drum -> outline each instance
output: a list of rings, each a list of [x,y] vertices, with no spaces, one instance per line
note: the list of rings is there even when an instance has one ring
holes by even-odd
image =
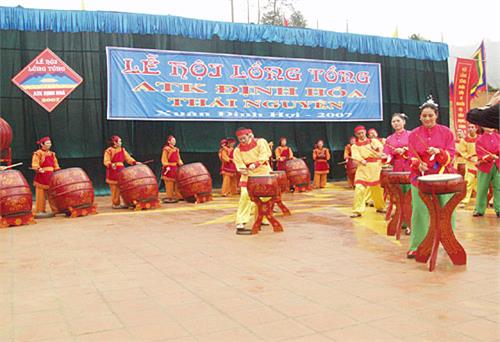
[[[462,176],[458,174],[434,174],[432,175],[427,175],[418,177],[418,186],[419,190],[425,193],[432,194],[441,194],[456,193],[461,191],[464,181]]]
[[[199,203],[211,200],[212,186],[212,181],[211,176],[207,169],[203,164],[198,162],[184,165],[178,168],[176,178],[178,189],[184,199],[194,202],[195,201]]]
[[[85,171],[80,168],[69,168],[54,172],[51,178],[48,193],[48,198],[52,207],[56,208],[58,212],[68,212],[74,208],[80,208],[80,209],[92,207],[94,202],[94,190],[91,182]]]
[[[9,148],[12,142],[12,135],[13,135],[11,126],[4,119],[0,118],[0,151],[5,150]]]
[[[463,177],[465,176],[466,170],[466,164],[464,163],[458,163],[457,166],[457,170],[458,174],[459,174]]]
[[[311,178],[309,169],[307,165],[304,160],[300,159],[295,159],[291,160],[288,160],[285,165],[287,177],[290,183],[290,185],[299,187],[300,188],[308,188],[310,185],[310,178]]]
[[[248,176],[247,188],[250,198],[263,197],[278,197],[280,194],[280,189],[277,177],[273,175],[264,175],[260,176]]]
[[[289,191],[289,184],[287,176],[285,171],[273,171],[272,170],[271,175],[275,175],[277,178],[278,185],[281,191],[281,193],[284,193]]]
[[[387,182],[388,174],[392,172],[393,170],[392,166],[383,166],[380,173],[380,181],[382,186],[383,186],[388,183]]]
[[[0,213],[2,217],[19,217],[29,215],[31,218],[32,206],[32,193],[29,185],[27,181],[20,171],[16,170],[8,170],[0,172]]]
[[[121,195],[126,205],[132,206],[138,203],[156,203],[158,200],[158,184],[155,175],[147,165],[141,164],[128,167],[121,170],[118,174],[118,184]]]
[[[392,184],[410,184],[410,172],[387,172],[385,178],[386,176],[386,182]]]

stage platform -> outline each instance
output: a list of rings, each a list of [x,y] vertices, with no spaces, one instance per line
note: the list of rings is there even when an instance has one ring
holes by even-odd
[[[500,339],[500,223],[490,208],[484,218],[472,218],[472,208],[458,210],[456,235],[468,254],[468,266],[453,266],[444,251],[440,253],[436,270],[431,273],[426,266],[405,258],[409,237],[403,235],[400,242],[386,235],[386,221],[370,207],[362,218],[350,219],[353,192],[342,183],[329,183],[327,189],[284,195],[284,201],[293,214],[287,218],[276,214],[284,228],[284,233],[274,233],[268,225],[256,236],[236,236],[233,222],[238,199],[214,196],[214,201],[201,204],[180,203],[163,205],[160,209],[148,211],[111,210],[109,197],[97,197],[98,215],[71,219],[63,217],[41,220],[36,224],[0,230],[0,341],[11,341],[313,341],[496,341]]]

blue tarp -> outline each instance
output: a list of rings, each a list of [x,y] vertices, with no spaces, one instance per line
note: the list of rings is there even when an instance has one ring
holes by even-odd
[[[162,34],[207,40],[211,39],[216,35],[222,40],[249,42],[262,42],[281,43],[292,45],[328,48],[332,49],[345,48],[351,53],[372,54],[383,56],[412,58],[416,59],[438,61],[446,60],[449,55],[448,46],[443,43],[426,42],[402,39],[363,35],[308,29],[282,27],[278,26],[232,23],[193,19],[167,15],[165,16],[129,13],[94,11],[79,11],[28,9],[20,7],[0,7],[0,29],[5,30],[65,32],[94,32],[132,34]]]

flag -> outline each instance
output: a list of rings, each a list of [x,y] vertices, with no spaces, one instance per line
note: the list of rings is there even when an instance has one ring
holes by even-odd
[[[466,118],[466,114],[469,110],[470,106],[471,92],[472,86],[478,83],[478,74],[476,66],[476,60],[472,59],[457,58],[457,60],[453,85],[453,96],[450,98],[452,107],[452,118],[451,122],[455,130],[460,129],[466,129],[467,125]]]
[[[473,84],[471,90],[471,94],[472,98],[476,97],[480,91],[485,91],[487,87],[486,78],[486,59],[485,52],[484,41],[482,41],[479,47],[474,53],[472,57],[476,62],[476,66],[478,77],[477,83]]]
[[[399,36],[398,27],[397,25],[392,35],[393,38],[398,38]]]
[[[285,17],[284,20],[284,26],[288,27],[289,25],[289,23],[287,19]]]

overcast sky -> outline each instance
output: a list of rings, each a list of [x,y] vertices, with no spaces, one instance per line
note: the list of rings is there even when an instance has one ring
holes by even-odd
[[[433,41],[444,41],[452,45],[462,45],[479,44],[481,40],[500,41],[499,15],[500,11],[500,0],[484,0],[469,2],[470,6],[465,6],[466,1],[456,1],[424,0],[414,1],[362,0],[357,1],[313,0],[295,0],[296,8],[303,12],[310,28],[346,32],[347,21],[349,32],[385,36],[392,36],[397,26],[400,38],[406,38],[413,33],[419,33],[424,37]],[[194,18],[225,21],[231,21],[230,0],[173,0],[153,1],[69,0],[60,1],[48,0],[0,0],[0,6],[20,6],[34,8],[71,9],[80,9],[83,1],[86,10],[104,10],[159,14],[168,14]],[[235,22],[247,22],[249,12],[251,22],[257,22],[258,2],[263,8],[268,0],[234,0]],[[250,11],[246,11],[248,3]]]

